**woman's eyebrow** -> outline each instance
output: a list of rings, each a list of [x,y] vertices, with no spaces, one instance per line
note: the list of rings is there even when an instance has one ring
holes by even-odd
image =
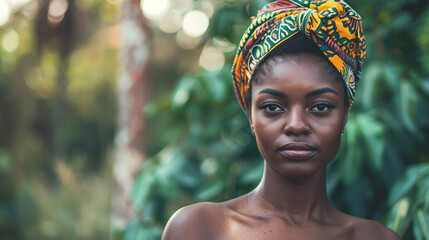
[[[273,95],[278,97],[287,98],[286,94],[283,93],[277,90],[269,88],[266,88],[262,90],[257,94],[268,94]]]
[[[312,91],[306,94],[306,98],[318,95],[325,93],[333,93],[337,95],[338,95],[338,93],[332,89],[328,87],[323,87],[325,88],[320,88]]]

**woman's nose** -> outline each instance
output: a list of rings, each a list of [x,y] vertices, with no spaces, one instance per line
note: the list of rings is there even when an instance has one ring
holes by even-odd
[[[311,129],[308,123],[307,117],[306,110],[300,107],[296,107],[289,109],[289,110],[286,115],[284,126],[284,133],[289,136],[293,136],[308,135],[311,133]]]

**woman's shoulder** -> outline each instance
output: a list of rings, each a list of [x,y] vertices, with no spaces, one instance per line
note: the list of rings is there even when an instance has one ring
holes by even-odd
[[[213,233],[216,233],[217,228],[221,228],[222,220],[224,217],[224,207],[221,203],[205,202],[200,202],[182,208],[175,212],[169,220],[164,231],[162,239],[164,240],[173,239],[207,239],[213,236]]]
[[[356,239],[365,239],[372,240],[370,239],[379,240],[400,240],[400,239],[399,235],[387,227],[380,223],[373,220],[369,220],[350,216],[350,220],[353,224],[354,234]]]

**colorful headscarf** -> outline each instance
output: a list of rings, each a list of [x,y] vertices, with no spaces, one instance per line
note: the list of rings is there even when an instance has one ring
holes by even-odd
[[[361,74],[361,68],[366,52],[366,46],[362,28],[361,16],[342,0],[279,0],[265,6],[254,19],[240,41],[232,70],[236,94],[242,108],[247,113],[250,106],[246,106],[245,94],[249,89],[251,78],[259,63],[280,44],[300,31],[307,37],[313,40],[339,72],[343,79],[346,86],[350,107],[353,102],[357,85]]]

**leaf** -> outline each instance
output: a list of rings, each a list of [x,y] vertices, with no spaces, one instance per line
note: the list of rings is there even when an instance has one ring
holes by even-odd
[[[227,92],[227,87],[218,74],[209,72],[204,72],[202,79],[207,92],[209,93],[211,98],[214,102],[215,103],[219,103],[225,100],[227,96],[228,90]]]
[[[420,204],[421,202],[422,206],[422,209],[429,212],[429,175],[427,171],[425,174],[418,183],[417,199],[415,200]]]
[[[180,168],[176,171],[175,171],[173,176],[176,183],[186,187],[190,189],[192,189],[196,188],[201,181],[200,173],[199,173],[198,169],[197,169],[187,161],[186,162],[186,163],[180,166]]]
[[[137,219],[135,219],[128,223],[127,225],[124,232],[124,240],[158,240],[160,239],[162,234],[162,230],[157,227],[151,226],[147,226],[142,223]]]
[[[11,156],[8,151],[5,150],[0,148],[0,175],[5,175],[9,173],[11,171],[12,167],[12,161]]]
[[[390,90],[397,89],[398,83],[398,76],[401,76],[402,74],[401,68],[392,64],[384,64],[383,72],[385,77],[385,81],[383,85],[382,86],[388,87],[387,90]]]
[[[413,232],[417,240],[424,240],[428,239],[429,235],[429,216],[427,212],[425,214],[422,210],[418,209],[416,213],[413,220]]]
[[[221,193],[225,188],[225,184],[223,180],[219,180],[206,187],[204,187],[196,194],[195,199],[198,201],[205,201],[213,198]]]
[[[234,34],[233,28],[237,21],[242,18],[242,10],[233,5],[224,4],[218,8],[212,18],[211,25],[209,32],[210,36],[219,36],[227,38],[230,41],[235,43],[239,41],[233,37],[233,32]]]
[[[241,183],[246,184],[257,184],[262,178],[264,166],[264,162],[262,160],[251,166],[245,165],[247,166],[242,168],[244,168],[242,172],[243,172],[241,179]]]
[[[145,207],[144,206],[151,197],[153,191],[155,186],[155,179],[153,175],[147,171],[144,171],[138,176],[134,182],[133,187],[132,194],[131,198],[135,204],[141,207]]]
[[[400,106],[400,115],[403,123],[407,128],[411,132],[415,133],[417,132],[417,128],[414,119],[413,121],[414,112],[417,106],[418,102],[418,100],[416,92],[414,88],[409,82],[405,81],[401,81],[400,88],[400,95],[401,99]]]
[[[347,147],[344,152],[345,152],[344,159],[340,159],[340,170],[342,178],[348,185],[354,181],[355,181],[360,171],[361,166],[362,154],[361,149],[357,146],[361,145],[357,139],[357,135],[358,127],[355,120],[350,119],[346,127],[346,133],[344,136],[346,139],[346,143]]]
[[[385,147],[384,141],[382,137],[383,129],[383,125],[379,122],[367,114],[359,114],[356,118],[357,123],[359,126],[360,133],[363,135],[363,139],[366,145],[366,149],[368,149],[368,155],[373,167],[377,169],[381,169],[383,165],[383,155]]]
[[[184,106],[190,98],[191,90],[193,88],[195,83],[195,79],[191,77],[188,76],[184,76],[180,81],[178,85],[172,95],[172,97],[171,104],[172,102],[172,107],[177,109]]]
[[[406,196],[413,189],[411,188],[415,188],[417,183],[419,182],[421,178],[427,174],[429,170],[429,165],[427,164],[418,164],[420,165],[415,165],[408,167],[404,176],[399,182],[395,184],[395,185],[391,191],[388,200],[388,202],[390,205],[394,203],[400,199]]]
[[[362,84],[363,90],[362,88],[361,95],[362,95],[361,100],[362,104],[367,108],[374,105],[375,91],[377,89],[376,86],[377,82],[382,74],[382,71],[380,67],[380,64],[376,63],[372,63],[367,66],[366,69],[365,73],[363,75],[365,76],[365,80]]]
[[[170,99],[163,97],[165,98],[162,98],[157,101],[152,102],[147,104],[144,109],[144,112],[147,117],[152,118],[164,112],[168,111],[171,107],[171,101],[168,100]]]
[[[408,218],[409,218],[413,217],[409,214],[410,210],[410,199],[406,198],[402,198],[402,199],[396,202],[394,206],[390,209],[388,216],[385,222],[386,226],[387,226],[392,229],[396,232],[398,233],[402,232],[408,220]]]

